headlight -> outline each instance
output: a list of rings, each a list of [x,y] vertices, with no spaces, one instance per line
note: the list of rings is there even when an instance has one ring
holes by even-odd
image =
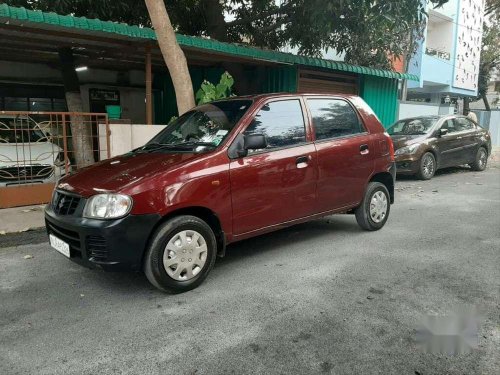
[[[395,151],[395,155],[412,154],[413,154],[416,152],[420,145],[421,144],[418,143],[407,146],[400,148]]]
[[[123,217],[129,213],[132,207],[132,200],[130,196],[119,194],[99,194],[91,197],[87,202],[85,207],[83,216],[88,218],[107,219],[111,219]]]

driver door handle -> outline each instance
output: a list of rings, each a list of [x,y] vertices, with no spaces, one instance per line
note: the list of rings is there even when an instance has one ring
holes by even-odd
[[[296,158],[296,164],[297,168],[302,169],[300,168],[305,168],[309,165],[308,164],[310,157],[308,156],[300,156]]]
[[[360,153],[361,155],[365,155],[369,153],[369,148],[368,144],[363,144],[359,146]]]

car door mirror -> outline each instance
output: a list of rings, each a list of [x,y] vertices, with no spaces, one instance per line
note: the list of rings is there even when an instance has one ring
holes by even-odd
[[[447,134],[448,134],[448,129],[446,128],[442,128],[438,131],[438,135],[441,137]]]
[[[248,150],[257,149],[263,149],[267,148],[267,141],[264,135],[260,134],[248,134],[250,135],[239,134],[231,145],[228,150],[228,155],[230,159],[235,159],[247,156],[248,154]]]
[[[251,134],[249,135],[245,135],[244,138],[244,148],[246,151],[250,150],[265,149],[267,146],[267,142],[266,137],[262,134]]]

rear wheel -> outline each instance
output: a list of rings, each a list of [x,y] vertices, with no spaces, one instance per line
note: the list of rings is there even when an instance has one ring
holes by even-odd
[[[355,216],[360,227],[366,230],[373,231],[381,229],[385,224],[388,218],[390,211],[390,196],[387,188],[384,184],[377,182],[370,182],[367,187],[364,198],[360,206],[355,209]]]
[[[184,292],[195,288],[203,282],[215,263],[217,246],[215,236],[209,225],[202,220],[194,216],[183,215],[174,218],[161,225],[154,233],[146,254],[144,265],[144,272],[149,281],[156,287],[161,290],[174,293]]]
[[[477,152],[475,161],[469,165],[474,171],[484,171],[487,165],[487,161],[488,155],[487,151],[484,147],[480,147]]]
[[[436,170],[436,161],[434,155],[430,152],[426,152],[422,157],[420,161],[419,171],[418,169],[417,176],[418,178],[423,180],[427,180],[431,179],[434,175]]]

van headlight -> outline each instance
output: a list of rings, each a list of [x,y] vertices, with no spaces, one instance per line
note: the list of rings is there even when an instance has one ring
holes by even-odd
[[[88,218],[103,219],[114,219],[126,216],[130,211],[132,207],[132,198],[126,195],[120,194],[99,194],[91,197],[87,202],[85,206],[83,216]]]
[[[409,146],[407,146],[400,148],[395,151],[395,155],[413,154],[416,152],[420,145],[421,144],[417,143]]]

